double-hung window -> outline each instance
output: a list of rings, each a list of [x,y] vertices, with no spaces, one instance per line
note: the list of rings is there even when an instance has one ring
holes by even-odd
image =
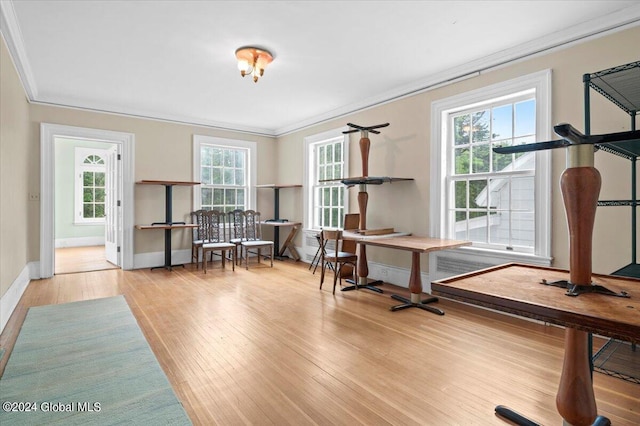
[[[95,224],[104,223],[105,213],[106,176],[105,151],[103,150],[87,148],[76,148],[75,153],[76,176],[75,191],[75,197],[76,213],[74,222],[81,224]]]
[[[550,257],[550,156],[548,152],[530,152],[514,154],[498,154],[493,151],[494,147],[526,144],[549,139],[550,72],[543,72],[433,103],[434,137],[432,179],[438,182],[431,199],[434,222],[432,226],[432,234],[447,238],[472,241],[474,248],[546,258]]]
[[[347,198],[346,187],[338,180],[348,177],[348,139],[339,129],[305,138],[307,175],[306,212],[307,227],[312,229],[329,228],[342,228]]]
[[[255,156],[256,146],[255,142],[250,142],[231,140],[205,136],[194,135],[194,180],[202,183],[196,188],[194,200],[196,209],[215,210],[227,212],[237,209],[245,210],[255,207]]]

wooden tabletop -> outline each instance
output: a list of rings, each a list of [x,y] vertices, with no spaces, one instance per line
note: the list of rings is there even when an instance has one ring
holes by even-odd
[[[369,237],[363,237],[355,238],[359,243],[367,245],[383,247],[425,253],[435,251],[455,248],[470,245],[472,242],[466,241],[441,239],[409,235],[403,236],[391,236],[393,237],[375,236],[379,238]]]
[[[459,300],[555,324],[629,341],[640,342],[640,280],[632,278],[593,274],[593,282],[617,293],[625,290],[631,298],[625,298],[592,293],[588,293],[577,296],[566,296],[566,289],[542,284],[540,280],[544,279],[548,282],[570,279],[568,271],[559,269],[517,264],[506,264],[476,272],[436,281],[431,283],[432,294]]]
[[[282,185],[274,184],[259,184],[261,185],[256,185],[256,188],[270,188],[274,189],[287,188],[293,188],[302,187],[302,185],[300,184],[286,184]]]
[[[265,225],[277,227],[281,227],[292,226],[301,225],[301,223],[300,222],[288,221],[283,221],[285,222],[279,221],[273,221],[266,220],[268,221],[261,221],[260,223],[261,225]]]
[[[136,225],[135,228],[138,229],[142,230],[157,229],[169,229],[190,228],[196,228],[199,226],[195,224],[171,224],[173,225],[165,224],[158,224],[156,225]]]
[[[136,184],[151,185],[170,185],[187,186],[200,185],[201,183],[200,182],[184,181],[178,181],[158,180],[140,180],[142,181],[137,181]]]

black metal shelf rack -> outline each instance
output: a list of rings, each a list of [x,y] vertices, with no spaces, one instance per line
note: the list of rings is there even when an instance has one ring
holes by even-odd
[[[583,76],[585,104],[585,134],[590,135],[590,91],[594,90],[613,103],[630,116],[631,130],[636,131],[636,116],[640,114],[640,61],[630,63]],[[597,149],[626,159],[631,162],[631,200],[603,200],[598,202],[598,206],[631,206],[631,263],[615,271],[612,275],[640,277],[640,267],[637,263],[637,208],[639,204],[636,183],[637,169],[636,171],[637,160],[640,155],[640,143],[636,141],[624,141],[603,145],[596,145]]]

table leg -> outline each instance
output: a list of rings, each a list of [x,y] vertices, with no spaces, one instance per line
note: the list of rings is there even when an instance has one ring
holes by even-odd
[[[384,282],[380,280],[372,280],[368,278],[368,269],[366,253],[366,246],[363,244],[359,244],[359,249],[358,253],[357,266],[358,283],[356,283],[351,279],[345,280],[353,285],[341,288],[341,291],[347,291],[356,290],[362,288],[370,290],[379,293],[383,293],[383,290],[374,286],[380,285]]]
[[[412,263],[409,283],[410,299],[397,295],[392,295],[391,297],[396,300],[403,302],[403,304],[394,306],[390,308],[391,311],[395,311],[413,307],[419,308],[439,315],[444,315],[444,311],[427,305],[438,301],[437,297],[431,297],[421,300],[422,294],[422,284],[420,274],[420,252],[412,252]]]

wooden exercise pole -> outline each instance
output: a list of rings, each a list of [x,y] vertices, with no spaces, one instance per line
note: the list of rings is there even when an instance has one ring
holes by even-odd
[[[371,126],[361,126],[351,123],[346,124],[353,129],[342,132],[345,134],[352,133],[360,131],[361,135],[359,143],[362,165],[362,177],[368,177],[368,162],[370,147],[370,140],[368,136],[369,132],[376,134],[381,133],[375,129],[389,126],[389,123],[387,123]],[[359,191],[357,196],[360,216],[360,223],[359,228],[361,231],[367,229],[367,223],[366,219],[367,215],[368,193],[366,184],[363,183],[359,185]],[[360,245],[358,255],[358,263],[357,272],[359,281],[358,285],[368,285],[368,264],[366,254],[366,249],[365,245]]]
[[[594,166],[594,147],[590,145],[575,145],[567,148],[567,167],[561,177],[561,186],[569,230],[570,270],[570,284],[590,287],[592,274],[592,236],[601,181],[600,174]],[[590,348],[588,332],[568,327],[565,330],[564,350],[565,349],[563,368],[556,400],[557,410],[567,423],[575,426],[592,425],[597,417],[597,411],[590,366]]]

